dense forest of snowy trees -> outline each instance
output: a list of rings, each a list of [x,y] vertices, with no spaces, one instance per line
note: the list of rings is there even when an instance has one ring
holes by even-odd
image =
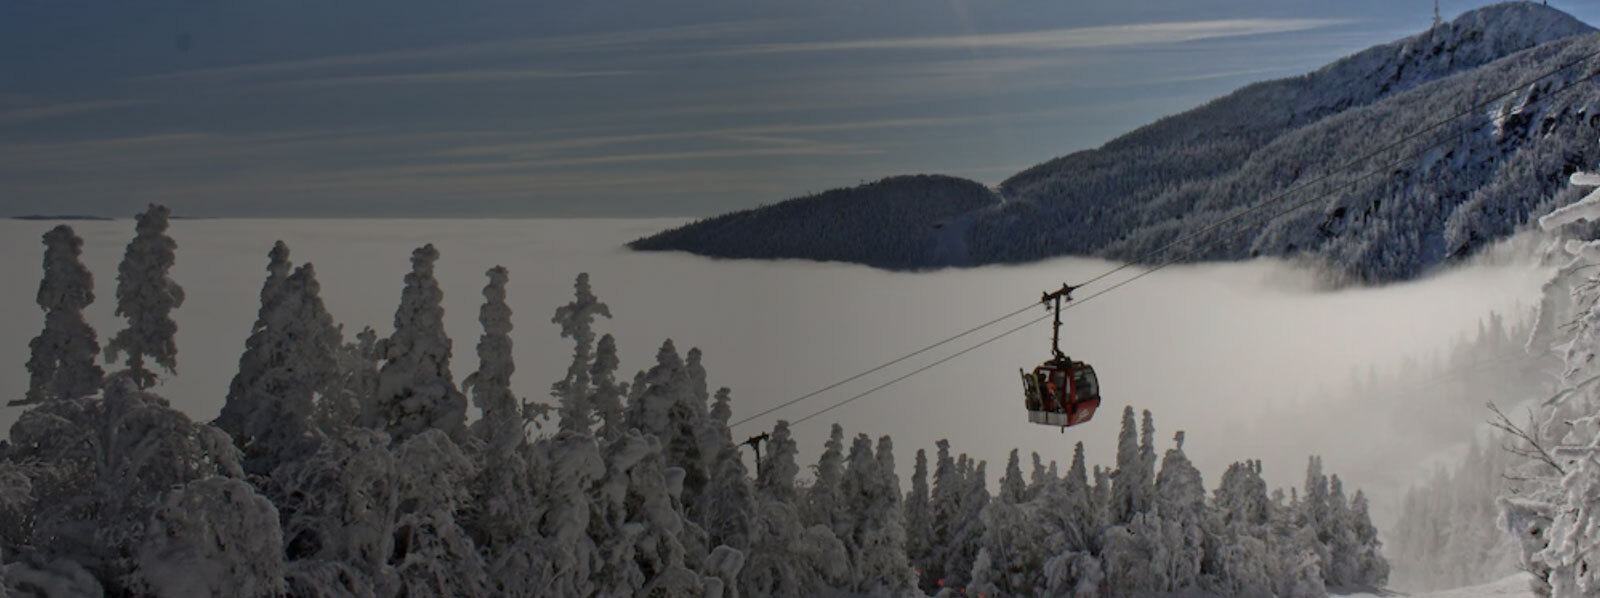
[[[178,365],[171,311],[182,304],[182,288],[167,274],[177,257],[162,207],[140,216],[117,282],[118,312],[130,322],[109,344],[128,359],[118,368],[80,313],[94,298],[92,278],[79,260],[82,242],[66,224],[44,234],[44,275],[38,296],[46,326],[34,342],[23,412],[0,451],[0,594],[28,596],[137,595],[170,596],[713,596],[912,595],[946,592],[986,595],[1138,596],[1184,590],[1231,596],[1324,596],[1329,588],[1383,587],[1389,573],[1365,497],[1310,458],[1303,487],[1269,492],[1258,461],[1236,462],[1210,492],[1185,454],[1183,432],[1162,443],[1150,413],[1124,409],[1114,467],[1090,466],[1080,444],[1064,472],[1049,457],[1012,455],[991,491],[987,466],[939,442],[934,455],[917,449],[909,489],[901,485],[893,441],[833,428],[812,475],[805,477],[789,424],[777,421],[753,476],[728,430],[734,398],[729,388],[712,391],[700,351],[662,343],[654,365],[627,380],[621,376],[615,338],[594,328],[610,311],[583,274],[551,320],[573,344],[573,361],[545,403],[512,394],[510,271],[498,266],[486,271],[475,372],[457,385],[448,372],[454,343],[443,331],[435,247],[415,250],[389,337],[367,328],[348,339],[323,306],[314,267],[295,263],[282,242],[269,249],[260,306],[222,410],[213,422],[194,421],[151,390],[159,375],[145,360],[171,375]]]
[[[1018,173],[1000,184],[1001,204],[985,203],[956,221],[961,240],[936,253],[904,251],[906,230],[919,240],[928,236],[921,219],[909,217],[887,200],[914,190],[906,180],[891,179],[818,197],[849,197],[848,212],[831,212],[823,219],[806,213],[807,198],[704,221],[636,242],[634,247],[683,250],[715,256],[844,260],[891,268],[1023,262],[1063,255],[1086,255],[1131,260],[1196,262],[1268,256],[1301,257],[1320,263],[1344,280],[1407,281],[1448,260],[1471,254],[1573,197],[1559,195],[1564,175],[1600,157],[1592,141],[1600,131],[1600,88],[1585,65],[1571,67],[1475,112],[1468,108],[1592,51],[1597,39],[1593,28],[1555,9],[1529,2],[1511,2],[1477,9],[1420,34],[1351,55],[1306,75],[1254,84],[1194,109],[1147,125],[1096,148],[1053,159]],[[1265,225],[1266,217],[1239,219],[1161,257],[1151,253],[1192,232],[1315,180],[1265,213],[1275,215],[1296,202],[1309,201]],[[803,242],[773,242],[772,221],[801,224],[809,237]],[[1443,127],[1437,121],[1466,112]],[[1359,165],[1345,163],[1376,153]]]

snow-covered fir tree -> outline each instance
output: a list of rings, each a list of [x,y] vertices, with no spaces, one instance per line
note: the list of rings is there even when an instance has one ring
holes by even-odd
[[[599,339],[590,373],[590,379],[594,390],[591,402],[600,422],[599,436],[610,441],[616,438],[626,429],[624,414],[624,398],[629,394],[629,385],[625,383],[617,383],[616,372],[620,364],[615,339],[611,334],[605,334]]]
[[[44,330],[29,343],[30,357],[25,367],[29,374],[29,385],[23,399],[8,402],[9,406],[31,405],[54,399],[75,399],[99,393],[104,373],[96,362],[100,351],[95,331],[85,320],[82,311],[94,301],[92,275],[80,260],[83,242],[68,225],[59,225],[43,235],[45,250],[43,261],[44,274],[35,300],[45,312]]]
[[[140,593],[159,597],[228,596],[271,598],[284,595],[286,590],[282,538],[278,525],[279,513],[272,503],[243,480],[213,476],[190,482],[184,486],[166,493],[150,518],[145,543],[139,547],[134,582]]]
[[[376,419],[379,361],[377,353],[378,334],[370,326],[366,326],[351,340],[340,344],[335,355],[335,375],[321,392],[318,400],[316,417],[319,427],[330,434]],[[341,325],[339,335],[343,336]]]
[[[443,294],[434,275],[434,266],[440,253],[429,244],[414,251],[411,258],[412,271],[405,275],[405,284],[395,316],[393,334],[379,343],[378,352],[384,362],[380,370],[377,398],[379,420],[369,424],[386,430],[399,442],[429,429],[440,429],[453,439],[462,439],[467,400],[455,385],[450,369],[452,342],[443,328]]]
[[[216,424],[231,435],[245,455],[246,470],[252,473],[266,474],[279,465],[314,452],[322,434],[317,421],[317,403],[325,398],[338,374],[337,356],[341,346],[340,334],[320,297],[320,288],[312,264],[304,264],[291,273],[287,247],[280,241],[269,254],[268,277],[262,292],[262,307],[240,360],[240,369],[230,384],[229,393]]]
[[[482,291],[486,301],[480,309],[479,319],[483,332],[477,345],[479,365],[476,371],[463,380],[462,390],[471,394],[473,404],[480,410],[481,418],[473,423],[472,430],[477,438],[485,443],[488,454],[502,457],[516,450],[524,439],[520,403],[511,390],[511,378],[515,371],[512,340],[510,334],[513,329],[511,309],[507,302],[506,287],[509,280],[509,271],[501,265],[486,271],[489,281]]]
[[[105,351],[107,361],[114,361],[125,354],[126,373],[141,389],[156,385],[157,375],[148,369],[145,362],[147,358],[169,373],[176,373],[176,323],[171,317],[171,311],[182,306],[185,297],[182,287],[168,274],[175,263],[177,243],[166,234],[170,212],[166,206],[151,204],[147,210],[136,217],[136,236],[129,244],[118,268],[115,315],[128,319],[128,326],[109,339]]]
[[[592,370],[595,366],[594,348],[595,340],[592,324],[597,316],[612,317],[607,305],[598,300],[592,291],[587,273],[580,273],[577,278],[574,287],[575,300],[557,309],[551,321],[561,326],[561,336],[573,338],[574,345],[574,358],[565,378],[552,386],[552,393],[559,401],[560,430],[588,430],[592,422],[594,408],[591,404]]]

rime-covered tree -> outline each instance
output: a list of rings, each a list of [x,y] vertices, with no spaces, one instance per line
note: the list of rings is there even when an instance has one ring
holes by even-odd
[[[340,345],[335,358],[337,374],[322,393],[317,405],[317,421],[324,431],[332,434],[377,419],[376,395],[378,387],[379,359],[377,353],[377,333],[369,325],[356,334],[354,340]]]
[[[1014,504],[1022,503],[1026,499],[1027,485],[1022,476],[1019,458],[1019,451],[1013,448],[1009,455],[1006,469],[999,483],[999,492],[996,499]]]
[[[590,377],[594,390],[591,402],[601,424],[600,436],[606,439],[614,439],[627,428],[624,419],[624,399],[628,394],[628,384],[616,382],[615,374],[619,366],[616,343],[613,335],[605,334],[600,339],[597,345]]]
[[[1382,544],[1378,537],[1378,531],[1371,521],[1368,501],[1361,490],[1357,490],[1351,500],[1351,512],[1357,548],[1355,583],[1369,587],[1383,587],[1387,585],[1391,568],[1383,553]]]
[[[141,593],[159,597],[226,596],[274,598],[285,594],[283,547],[277,508],[245,481],[215,476],[194,481],[165,494],[150,519],[145,535],[148,541],[138,548],[136,581]]]
[[[595,407],[591,403],[591,384],[595,363],[593,322],[597,316],[612,317],[608,306],[598,300],[592,291],[587,273],[579,273],[574,286],[574,300],[556,310],[551,322],[561,326],[561,336],[573,338],[575,355],[565,377],[553,385],[551,394],[559,399],[560,430],[589,432]]]
[[[471,394],[473,403],[482,413],[481,419],[473,423],[472,431],[486,446],[487,454],[503,459],[522,445],[525,440],[519,402],[511,389],[511,377],[514,373],[513,344],[510,334],[513,329],[512,311],[507,302],[506,286],[509,280],[508,270],[502,266],[496,266],[485,273],[489,281],[482,291],[485,301],[480,310],[479,321],[484,331],[476,347],[480,365],[475,372],[463,380],[462,390]]]
[[[456,518],[471,499],[468,481],[475,476],[473,463],[441,429],[429,428],[407,438],[396,447],[398,508],[394,528],[394,552],[389,556],[404,596],[471,596],[487,594],[490,583],[487,566],[469,534]]]
[[[273,472],[273,485],[282,489],[279,501],[288,582],[291,595],[322,596],[395,595],[401,584],[390,556],[395,553],[396,521],[402,498],[400,479],[402,470],[387,433],[359,427],[346,430],[318,446],[318,452],[301,461],[289,463]]]
[[[920,581],[923,590],[931,592],[944,585],[948,558],[952,549],[958,518],[962,516],[960,503],[963,493],[963,478],[950,454],[950,444],[947,439],[940,439],[936,444],[937,449],[930,505],[930,517],[929,550],[923,562],[913,562],[913,566],[921,570]]]
[[[1038,524],[1039,514],[1032,506],[1006,500],[1003,496],[989,502],[982,512],[983,534],[972,565],[966,593],[989,596],[1034,595],[1047,593],[1048,587],[1046,561],[1050,555],[1049,543],[1053,534],[1043,533]]]
[[[269,329],[275,325],[282,326],[280,307],[286,298],[285,283],[293,268],[288,246],[279,239],[268,253],[267,275],[260,293],[260,306],[257,317],[245,342],[245,352],[241,355],[239,368],[230,383],[223,408],[214,423],[242,443],[244,421],[250,408],[247,403],[248,396],[274,361],[282,362],[282,354],[274,356],[274,352],[281,352],[286,341],[279,329]]]
[[[315,421],[317,395],[326,392],[338,374],[336,358],[340,347],[340,336],[320,297],[320,289],[312,264],[304,264],[280,281],[271,273],[264,292],[260,325],[248,339],[239,374],[234,379],[217,425],[230,433],[245,455],[247,471],[264,474],[286,461],[298,459],[313,452],[321,434]],[[275,248],[269,272],[287,267],[287,249],[281,243]]]
[[[949,551],[945,556],[945,586],[964,587],[971,582],[972,566],[978,555],[986,529],[982,514],[991,500],[987,487],[986,462],[978,461],[970,470],[964,473],[958,514],[954,521]]]
[[[820,524],[830,526],[837,534],[841,531],[836,523],[843,514],[839,504],[840,486],[844,471],[845,456],[844,451],[844,434],[842,426],[836,423],[832,425],[829,438],[824,445],[824,450],[815,468],[816,477],[807,491],[804,508],[802,514],[804,521],[809,525]]]
[[[35,299],[45,313],[44,330],[28,344],[31,352],[26,368],[29,373],[29,386],[23,399],[9,402],[10,406],[31,405],[54,399],[71,399],[89,396],[99,392],[104,374],[96,363],[100,350],[95,331],[85,320],[82,311],[94,301],[92,275],[80,260],[83,242],[68,225],[59,225],[43,235],[45,250],[43,261],[44,274]]]
[[[731,415],[731,390],[722,387],[715,395],[715,403],[711,413],[711,427],[721,430],[722,441],[716,444],[716,453],[712,455],[709,468],[710,484],[705,495],[701,525],[705,528],[711,546],[726,545],[743,551],[748,548],[751,513],[754,503],[754,491],[738,447],[728,437],[728,422]]]
[[[670,412],[679,401],[680,395],[687,392],[687,376],[684,370],[684,363],[671,339],[666,339],[658,350],[655,365],[648,370],[639,373],[631,386],[624,414],[625,426],[654,436],[664,441],[671,437],[673,417]]]
[[[756,508],[752,515],[748,556],[739,577],[745,595],[799,598],[827,593],[833,584],[846,581],[851,570],[844,545],[827,525],[804,526],[796,504],[800,499],[795,487],[799,469],[796,459],[797,447],[791,438],[788,422],[780,420],[775,426],[768,443],[769,451],[763,462],[757,484]]]
[[[1324,576],[1331,572],[1332,559],[1328,542],[1331,523],[1330,511],[1329,480],[1323,470],[1321,457],[1313,455],[1309,457],[1303,490],[1294,519],[1296,527],[1306,530],[1314,536],[1315,541],[1303,541],[1303,545],[1317,552],[1319,569]]]
[[[158,375],[146,368],[145,359],[149,358],[169,373],[175,373],[177,349],[175,339],[178,324],[171,318],[171,311],[182,306],[184,299],[183,288],[168,274],[175,263],[176,242],[166,234],[170,210],[164,206],[152,204],[147,210],[136,217],[136,236],[129,244],[118,270],[115,315],[128,319],[128,326],[111,338],[105,349],[107,361],[115,361],[122,355],[126,356],[126,373],[141,388],[149,388],[156,383]]]
[[[1112,480],[1112,495],[1111,514],[1113,523],[1124,524],[1132,521],[1134,515],[1147,512],[1149,508],[1148,491],[1153,474],[1145,468],[1146,458],[1146,449],[1140,445],[1138,431],[1135,425],[1134,409],[1128,405],[1123,413],[1116,458],[1116,473]],[[1153,448],[1148,451],[1153,453]]]
[[[598,593],[604,595],[700,595],[703,591],[702,580],[685,565],[685,548],[679,539],[685,522],[674,506],[676,499],[671,473],[662,466],[662,444],[656,437],[631,430],[606,448],[606,477],[600,481],[601,492],[597,499],[597,512],[606,526],[617,531],[600,542],[601,568],[596,577],[599,582]]]
[[[1165,582],[1164,591],[1175,592],[1198,586],[1201,581],[1201,566],[1205,551],[1205,523],[1208,518],[1205,489],[1200,473],[1183,453],[1184,432],[1178,431],[1174,438],[1175,446],[1164,455],[1155,486],[1155,506],[1162,523],[1162,538],[1165,559],[1155,564]]]
[[[432,244],[414,250],[411,260],[412,271],[406,275],[400,303],[395,315],[393,335],[379,342],[378,351],[384,362],[379,373],[378,403],[380,420],[374,425],[389,432],[397,443],[428,429],[441,429],[454,440],[462,438],[467,399],[456,387],[449,366],[453,344],[443,328],[443,294],[434,275],[434,265],[440,255]]]
[[[1325,578],[1329,587],[1349,587],[1360,585],[1363,580],[1359,576],[1358,554],[1360,549],[1354,530],[1354,515],[1344,493],[1342,481],[1336,474],[1329,476],[1329,487],[1327,517],[1323,523],[1319,539],[1328,547],[1329,559],[1326,566]]]
[[[788,422],[780,419],[775,425],[768,442],[768,452],[759,471],[756,486],[761,494],[781,502],[793,504],[797,501],[796,478],[799,472],[799,468],[796,458],[799,449],[791,436]]]
[[[137,566],[138,550],[147,544],[148,525],[152,510],[169,490],[211,476],[242,477],[238,452],[226,434],[212,426],[192,422],[163,398],[137,388],[132,380],[112,378],[101,397],[48,401],[22,414],[12,428],[7,460],[30,465],[30,484],[37,507],[26,542],[41,559],[70,561],[90,570],[112,595],[126,591]]]
[[[471,426],[472,435],[481,443],[480,463],[471,482],[474,496],[464,525],[488,559],[486,565],[494,575],[496,593],[513,591],[511,587],[538,581],[523,563],[534,548],[528,537],[534,535],[539,504],[534,499],[535,491],[529,478],[530,469],[521,407],[511,388],[511,377],[514,373],[511,309],[507,303],[506,286],[510,276],[504,266],[496,266],[485,272],[489,280],[482,292],[485,301],[480,310],[479,319],[483,332],[476,347],[480,367],[463,381],[463,391],[469,393],[483,416]]]
[[[711,483],[711,462],[726,444],[731,444],[724,425],[720,430],[709,419],[705,371],[701,363],[702,353],[698,348],[690,348],[681,373],[682,379],[675,384],[674,402],[668,410],[668,436],[665,440],[666,467],[680,468],[684,473],[680,498],[690,520],[697,524],[704,521],[706,487]]]
[[[917,570],[925,563],[930,550],[932,518],[928,477],[928,464],[925,450],[919,449],[916,454],[911,487],[904,501],[904,517],[907,534],[906,547],[909,561]],[[919,584],[922,571],[918,570]]]
[[[909,587],[910,573],[905,550],[905,529],[898,481],[893,469],[892,441],[886,436],[881,438],[878,445],[878,454],[874,454],[870,437],[861,433],[853,442],[840,483],[839,499],[843,501],[835,517],[835,526],[849,556],[852,571],[847,588],[855,592],[886,593],[898,592]]]

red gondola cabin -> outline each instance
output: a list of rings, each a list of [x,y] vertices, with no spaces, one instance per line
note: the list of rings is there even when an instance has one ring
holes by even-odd
[[[1098,382],[1093,368],[1084,362],[1064,358],[1040,364],[1032,373],[1021,372],[1025,390],[1025,402],[1030,423],[1067,427],[1090,421],[1100,403]]]
[[[1093,368],[1085,362],[1072,360],[1059,350],[1061,299],[1071,300],[1070,293],[1075,288],[1064,284],[1061,290],[1043,295],[1042,302],[1051,306],[1055,313],[1052,343],[1052,359],[1036,367],[1032,373],[1020,371],[1025,391],[1025,404],[1030,422],[1064,428],[1090,421],[1101,402],[1098,381]]]

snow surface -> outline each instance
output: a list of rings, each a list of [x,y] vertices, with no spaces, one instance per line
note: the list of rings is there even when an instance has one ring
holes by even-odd
[[[1398,594],[1400,596],[1409,596],[1413,598],[1534,598],[1535,595],[1529,587],[1530,576],[1526,574],[1517,574],[1492,583],[1476,586],[1416,594]],[[1335,595],[1347,598],[1393,598],[1397,594],[1387,593],[1379,594],[1363,593]]]

